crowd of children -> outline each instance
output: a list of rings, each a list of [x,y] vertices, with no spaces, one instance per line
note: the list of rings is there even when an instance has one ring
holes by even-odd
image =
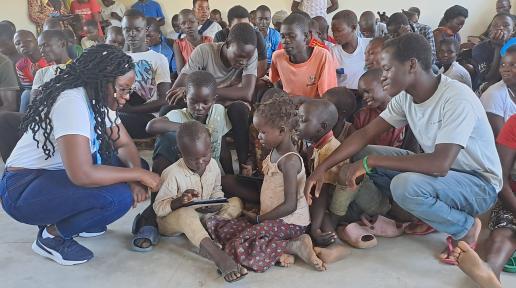
[[[92,252],[72,239],[76,236],[89,237],[100,235],[132,206],[147,199],[147,190],[152,190],[150,205],[134,219],[131,245],[134,251],[147,252],[158,244],[160,235],[185,235],[202,256],[213,261],[226,282],[241,280],[249,271],[264,272],[274,266],[289,267],[297,257],[321,272],[330,264],[347,258],[352,248],[376,247],[379,237],[397,237],[403,234],[424,235],[437,231],[449,234],[439,261],[458,266],[482,288],[501,287],[500,272],[516,272],[516,197],[513,168],[516,160],[516,17],[511,14],[511,0],[496,0],[497,11],[485,33],[464,44],[459,33],[469,17],[467,8],[457,5],[447,8],[436,30],[419,22],[421,11],[416,6],[393,14],[340,10],[329,19],[327,14],[339,9],[338,0],[293,0],[290,14],[260,5],[250,12],[240,4],[229,9],[226,24],[219,9],[210,10],[209,0],[193,0],[192,9],[183,9],[170,19],[174,31],[167,35],[161,31],[167,17],[155,0],[139,0],[128,9],[115,0],[102,0],[102,8],[96,0],[52,1],[29,0],[29,16],[39,34],[17,29],[11,21],[0,21],[0,129],[5,137],[0,142],[0,153],[7,165],[0,187],[2,208],[17,221],[41,227],[32,250],[65,266],[83,263],[94,257]],[[155,139],[152,168],[140,160],[133,139]],[[491,209],[490,235],[480,256],[475,250],[482,225],[478,217]],[[96,199],[67,207],[67,203],[81,201],[89,193]],[[235,150],[238,165],[234,167],[230,150]],[[58,200],[46,202],[42,192]]]

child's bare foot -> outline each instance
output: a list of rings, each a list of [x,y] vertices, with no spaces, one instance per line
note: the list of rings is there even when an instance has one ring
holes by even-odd
[[[325,271],[326,267],[325,263],[319,258],[317,256],[314,250],[313,245],[311,238],[306,234],[304,234],[294,240],[290,240],[287,246],[287,250],[289,254],[293,254],[299,257],[306,263],[310,265],[319,271]]]
[[[326,248],[314,247],[314,250],[316,254],[324,263],[329,264],[337,262],[342,260],[351,254],[351,250],[347,247],[345,246],[341,243],[334,243]]]
[[[457,258],[458,265],[460,269],[477,283],[482,288],[489,288],[502,287],[500,282],[488,264],[483,261],[479,256],[468,244],[463,241],[459,241],[458,246],[454,250],[453,255],[456,260]]]
[[[284,254],[282,255],[281,255],[277,263],[277,267],[278,266],[286,268],[290,267],[291,264],[292,266],[295,262],[295,256],[293,255],[288,254]]]
[[[475,218],[474,221],[475,221],[473,225],[466,235],[461,239],[459,240],[464,242],[471,246],[476,246],[482,226],[479,218]],[[447,260],[448,262],[457,260],[449,249],[447,246],[439,256],[440,260]],[[457,240],[453,240],[452,243],[452,247],[456,247],[458,242]]]
[[[324,232],[324,233],[319,229],[316,230],[311,232],[310,234],[312,238],[314,245],[320,247],[326,247],[336,242],[337,237],[335,233],[333,232]]]
[[[213,241],[209,238],[206,238],[201,241],[200,245],[200,249],[199,253],[212,260],[217,265],[218,271],[224,278],[225,282],[234,282],[240,280],[248,274],[248,270],[238,264],[227,254]]]

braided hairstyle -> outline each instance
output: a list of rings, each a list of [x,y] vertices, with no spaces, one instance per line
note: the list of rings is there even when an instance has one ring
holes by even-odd
[[[53,126],[50,116],[52,108],[60,94],[66,90],[84,87],[94,116],[94,128],[96,139],[100,145],[99,153],[103,162],[110,162],[115,153],[114,143],[120,137],[118,128],[116,132],[118,136],[114,137],[107,132],[106,117],[111,126],[118,121],[118,117],[113,120],[106,116],[108,111],[106,91],[110,84],[113,88],[117,77],[124,75],[134,69],[133,59],[115,46],[101,44],[85,50],[83,54],[71,64],[67,65],[66,69],[60,71],[57,76],[40,87],[41,95],[34,99],[22,121],[21,129],[24,133],[30,130],[37,144],[37,148],[42,148],[47,160],[55,154],[55,145],[52,141]],[[43,137],[42,144],[36,136],[39,131]]]
[[[265,119],[267,119],[268,124],[272,127],[278,129],[284,127],[292,131],[297,128],[298,122],[298,115],[297,108],[293,101],[289,97],[285,97],[280,89],[281,92],[270,92],[274,93],[266,100],[258,104],[254,107],[256,108],[255,115],[259,115]]]

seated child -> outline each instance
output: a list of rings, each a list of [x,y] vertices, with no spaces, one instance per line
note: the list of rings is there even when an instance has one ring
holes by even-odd
[[[175,41],[173,48],[176,61],[176,65],[177,73],[179,74],[188,61],[194,49],[199,45],[203,43],[209,43],[214,42],[212,38],[208,36],[201,36],[198,32],[198,28],[199,24],[192,10],[188,9],[184,9],[179,12],[179,24],[181,28],[181,34],[185,36]]]
[[[353,124],[356,131],[366,126],[380,115],[386,108],[391,99],[391,98],[383,88],[381,81],[383,70],[377,69],[369,70],[360,78],[359,85],[359,93],[363,98],[367,106],[361,109],[354,115]],[[376,139],[369,145],[379,145],[399,148],[402,146],[405,134],[405,127],[400,128],[393,128]]]
[[[358,26],[358,22],[356,14],[349,10],[343,10],[334,15],[332,21],[332,30],[337,44],[331,48],[332,53],[337,63],[337,76],[338,86],[345,87],[349,89],[356,90],[358,89],[358,81],[360,77],[365,71],[365,60],[366,48],[371,39],[358,37],[357,32]]]
[[[173,41],[169,40],[161,33],[161,27],[157,19],[152,17],[146,17],[147,25],[147,30],[146,35],[149,48],[154,51],[163,55],[167,58],[170,74],[173,75],[176,71],[176,62],[175,55],[173,49]]]
[[[381,69],[381,53],[384,42],[389,38],[386,37],[376,37],[378,38],[373,38],[369,43],[366,49],[365,56],[365,62],[366,68],[367,70],[376,69]]]
[[[502,62],[499,70],[502,77],[502,80],[488,88],[482,95],[480,99],[487,113],[487,116],[496,138],[505,123],[513,114],[516,114],[516,103],[514,102],[516,99],[516,73],[514,67],[516,64],[516,46],[512,46],[507,51],[504,57],[502,57]]]
[[[499,200],[492,211],[489,226],[491,233],[485,244],[485,253],[480,257],[466,242],[459,242],[458,246],[454,251],[454,256],[457,260],[459,268],[469,276],[482,288],[501,288],[500,275],[502,271],[507,269],[507,272],[513,272],[516,261],[514,255],[516,248],[516,186],[511,173],[515,164],[516,154],[516,116],[512,116],[502,129],[497,139],[497,150],[502,163],[503,179],[503,186],[499,196]]]
[[[154,135],[160,135],[157,139],[154,150],[152,170],[156,173],[160,174],[168,167],[180,159],[180,152],[177,147],[178,138],[177,132],[182,122],[197,121],[206,126],[210,132],[211,138],[211,157],[218,161],[219,159],[222,141],[222,136],[231,129],[231,125],[227,116],[225,108],[219,104],[214,104],[216,84],[214,77],[208,72],[204,71],[197,71],[188,75],[186,82],[187,108],[170,111],[166,116],[154,119],[150,121],[147,127],[147,133]],[[155,220],[155,215],[152,207],[148,207],[143,213],[135,218],[135,227],[133,245],[138,250],[145,249],[150,250],[152,244],[157,242],[152,239],[158,237]],[[145,233],[145,229],[155,233],[151,237]]]
[[[81,41],[81,45],[83,49],[86,49],[101,43],[104,43],[104,38],[100,35],[99,31],[98,24],[95,20],[86,20],[83,27],[84,36]]]
[[[226,220],[216,216],[207,220],[208,230],[214,239],[221,244],[226,252],[237,262],[248,269],[258,272],[264,272],[277,263],[287,266],[293,262],[292,254],[296,255],[319,271],[325,270],[325,263],[319,259],[315,253],[310,237],[304,234],[310,222],[308,205],[303,194],[303,189],[306,177],[303,161],[297,152],[292,140],[297,120],[296,106],[289,97],[276,97],[258,105],[252,122],[259,132],[259,138],[264,146],[272,151],[263,163],[265,176],[260,191],[253,192],[260,195],[260,214],[247,211],[243,211],[244,217],[233,220]],[[240,183],[238,188],[252,188]]]
[[[326,100],[312,100],[302,104],[299,110],[299,137],[309,142],[313,150],[309,159],[309,163],[310,171],[312,171],[340,146],[340,142],[334,137],[332,129],[337,123],[338,117],[338,113],[336,107],[330,102]],[[310,207],[311,223],[310,235],[314,241],[315,245],[325,247],[331,245],[335,248],[341,245],[335,244],[336,236],[335,232],[337,215],[332,214],[332,210],[347,210],[347,206],[351,203],[355,191],[352,191],[342,186],[336,189],[338,175],[342,165],[349,163],[345,161],[327,171],[324,178],[324,183],[321,194],[318,198],[314,198]],[[349,253],[344,247],[340,247],[339,255],[333,255],[332,262],[327,259],[321,259],[327,263],[338,261]],[[346,215],[345,211],[339,215]],[[326,210],[330,210],[328,214]]]
[[[112,45],[117,47],[121,49],[123,49],[125,45],[125,39],[123,33],[122,28],[115,26],[111,26],[106,29],[106,44]]]
[[[212,212],[224,219],[233,219],[241,215],[242,205],[238,198],[230,198],[228,204],[195,208],[185,206],[197,199],[203,200],[223,198],[224,194],[220,183],[221,173],[217,163],[211,156],[210,133],[204,125],[196,121],[190,121],[180,125],[178,132],[178,147],[183,157],[163,171],[161,178],[163,182],[152,208],[156,213],[159,230],[161,234],[171,236],[184,233],[193,245],[198,248],[200,254],[214,261],[227,283],[239,280],[247,274],[247,270],[238,265],[223,251],[215,244],[201,223],[201,218],[208,218]]]
[[[317,47],[308,47],[307,42],[310,38],[308,24],[309,20],[299,14],[291,14],[282,22],[281,34],[291,36],[283,40],[287,45],[273,54],[270,75],[270,80],[277,88],[282,88],[291,96],[297,97],[296,101],[300,102],[315,98],[320,98],[327,90],[337,86],[336,69],[331,54],[323,48]]]
[[[338,115],[338,119],[336,124],[333,128],[333,133],[337,140],[342,142],[345,139],[355,131],[353,124],[346,120],[351,118],[357,109],[357,105],[356,96],[348,89],[344,87],[336,87],[329,90],[323,95],[323,99],[327,100],[334,104],[337,109]]]
[[[439,63],[442,67],[439,72],[472,88],[471,76],[467,70],[461,65],[456,61],[458,54],[460,51],[460,44],[455,40],[451,38],[447,38],[440,41],[437,51],[437,59]]]

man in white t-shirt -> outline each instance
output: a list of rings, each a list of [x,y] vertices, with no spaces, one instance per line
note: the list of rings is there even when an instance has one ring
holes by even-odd
[[[307,13],[312,18],[319,16],[326,18],[328,14],[333,12],[337,10],[339,6],[338,4],[338,0],[293,0],[291,8],[292,12],[298,11],[302,11]]]
[[[168,61],[166,57],[161,54],[149,49],[146,43],[146,19],[141,11],[134,9],[128,9],[122,21],[122,27],[128,50],[127,54],[133,58],[135,65],[136,79],[131,96],[130,101],[121,110],[120,116],[124,125],[133,139],[140,139],[152,137],[144,131],[149,121],[155,118],[162,106],[166,105],[166,93],[171,87],[171,81]]]
[[[331,47],[330,49],[337,63],[337,74],[338,86],[354,90],[358,90],[358,84],[360,77],[366,72],[365,57],[365,51],[371,39],[358,37],[357,34],[358,20],[356,14],[349,10],[343,10],[334,15],[332,22],[332,31],[337,44]]]
[[[203,36],[208,36],[214,39],[215,34],[223,28],[216,22],[210,20],[210,11],[209,4],[208,0],[193,0],[193,10],[196,17],[199,23],[199,33]]]
[[[103,22],[103,26],[107,27],[110,26],[122,27],[121,21],[126,9],[124,5],[113,0],[102,0],[104,7],[102,8],[101,15]]]
[[[345,160],[352,157],[355,162],[342,168],[340,181],[353,189],[366,173],[373,181],[375,186],[404,210],[438,231],[451,235],[447,240],[449,244],[440,256],[441,261],[447,264],[458,264],[451,251],[460,239],[465,245],[476,246],[482,223],[477,217],[492,207],[502,186],[502,169],[497,153],[493,135],[485,113],[480,102],[472,90],[466,86],[443,75],[435,76],[432,72],[431,46],[422,35],[410,33],[386,42],[383,47],[381,64],[384,71],[382,85],[392,98],[386,110],[368,125],[345,140],[337,150],[313,172],[305,184],[305,194],[311,203],[311,189],[316,186],[316,197],[322,185],[325,171]],[[378,146],[367,146],[372,140],[393,127],[398,128],[408,124],[424,152],[418,155],[398,148]],[[411,233],[419,232],[420,225],[413,223],[405,231]],[[400,216],[397,220],[408,221]]]

